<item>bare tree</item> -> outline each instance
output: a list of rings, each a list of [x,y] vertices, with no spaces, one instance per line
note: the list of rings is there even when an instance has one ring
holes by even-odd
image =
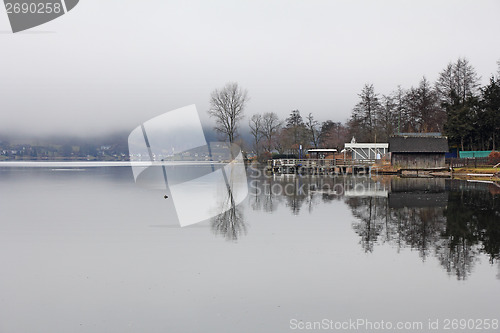
[[[286,132],[286,128],[281,127],[278,131],[275,139],[274,146],[276,150],[277,150],[279,154],[284,154],[285,152],[286,147],[290,146],[288,136]]]
[[[477,74],[476,71],[466,58],[459,58],[456,63],[455,68],[457,83],[458,90],[457,92],[463,103],[469,97],[477,96],[479,91],[478,86],[479,88],[480,82],[480,78]]]
[[[454,100],[452,99],[458,99],[459,103],[464,103],[466,99],[478,95],[479,90],[478,90],[480,78],[477,74],[476,71],[466,58],[460,58],[454,63],[449,63],[443,71],[439,75],[438,79],[435,84],[435,87],[440,99],[441,103],[449,105],[453,104]]]
[[[261,143],[263,136],[263,118],[261,114],[254,114],[249,121],[249,125],[251,133],[253,137],[253,144],[256,154],[259,155],[260,153]]]
[[[444,123],[446,119],[446,115],[444,110],[438,106],[438,97],[436,91],[431,86],[429,81],[424,76],[420,82],[417,88],[412,88],[408,91],[407,96],[408,110],[412,120],[411,130],[417,132],[441,132]]]
[[[227,137],[230,143],[234,142],[237,135],[238,125],[239,121],[244,117],[244,109],[248,101],[247,90],[243,90],[234,82],[229,82],[221,90],[217,89],[212,92],[210,102],[210,108],[208,112],[211,117],[215,118],[216,124],[214,128],[216,132],[220,133]]]
[[[348,128],[340,122],[335,122],[328,120],[322,123],[321,132],[319,136],[320,146],[323,148],[336,148],[340,150],[344,145],[345,142],[348,142],[349,138]]]
[[[407,105],[406,100],[406,92],[399,84],[397,90],[393,94],[393,101],[395,105],[396,119],[395,125],[398,134],[402,132],[408,131],[407,126],[409,122],[409,118]]]
[[[311,112],[306,118],[307,122],[306,123],[307,130],[308,130],[311,142],[313,144],[314,148],[318,148],[319,142],[319,131],[318,127],[319,125],[318,121],[315,120]]]
[[[450,105],[453,103],[452,96],[457,93],[456,80],[454,72],[454,64],[450,62],[446,67],[439,75],[438,79],[435,84],[436,90],[438,94],[441,103]]]
[[[267,152],[271,152],[275,147],[277,139],[282,123],[279,119],[277,114],[273,112],[265,112],[262,118],[263,127],[262,125],[262,134],[264,138],[264,147]]]
[[[379,131],[380,131],[379,141],[386,141],[394,132],[395,127],[397,127],[397,105],[392,96],[382,95],[381,102],[381,106],[379,110],[378,117],[378,122],[380,125]]]

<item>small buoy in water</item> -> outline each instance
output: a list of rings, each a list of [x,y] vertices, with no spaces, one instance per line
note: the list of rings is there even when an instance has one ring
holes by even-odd
[[[164,199],[167,199],[168,197],[168,195],[164,195]]]

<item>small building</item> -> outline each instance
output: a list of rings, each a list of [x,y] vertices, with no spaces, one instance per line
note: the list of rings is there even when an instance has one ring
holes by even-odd
[[[391,154],[391,163],[394,168],[399,169],[415,169],[415,170],[445,168],[445,155],[448,151],[448,141],[446,137],[437,134],[435,135],[418,135],[402,135],[394,136],[389,139],[389,151]]]
[[[321,149],[310,149],[306,152],[308,153],[310,158],[320,159],[324,159],[336,153],[337,151],[337,149],[325,148]]]
[[[352,152],[352,160],[372,160],[379,159],[387,153],[389,145],[388,143],[360,143],[352,142],[350,143],[345,143],[345,148],[344,152]]]

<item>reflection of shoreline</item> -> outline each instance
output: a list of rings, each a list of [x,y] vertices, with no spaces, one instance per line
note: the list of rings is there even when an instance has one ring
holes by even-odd
[[[346,176],[333,176],[293,175],[267,175],[259,170],[250,168],[248,177],[249,181],[249,193],[251,204],[254,209],[262,209],[266,211],[274,211],[279,206],[283,204],[290,208],[293,214],[299,214],[300,210],[306,205],[310,212],[315,205],[322,201],[326,202],[343,199],[345,197],[356,197],[383,196],[387,197],[388,193],[387,184],[378,181],[374,181],[366,175]]]
[[[350,206],[358,220],[353,225],[354,230],[360,235],[363,248],[370,253],[378,242],[393,244],[398,250],[405,247],[418,250],[423,261],[430,255],[436,257],[445,270],[459,279],[466,279],[473,271],[480,254],[488,254],[491,265],[500,259],[500,225],[495,222],[500,214],[500,201],[490,193],[487,186],[472,185],[466,182],[432,179],[403,179],[393,178],[391,182],[391,190],[387,202],[383,199],[377,201],[371,198],[364,202],[350,200],[346,201]]]
[[[454,275],[459,279],[465,279],[472,273],[481,253],[489,256],[490,263],[500,262],[500,225],[497,221],[500,214],[500,193],[491,190],[491,185],[436,178],[399,178],[394,176],[384,177],[315,177],[302,176],[290,177],[253,177],[249,174],[250,186],[249,192],[251,205],[254,210],[274,211],[281,205],[285,204],[293,214],[299,214],[306,206],[311,213],[315,205],[342,200],[349,206],[356,220],[352,225],[353,230],[360,236],[360,244],[366,252],[373,252],[378,244],[389,244],[399,250],[406,248],[417,250],[424,261],[429,257],[435,257],[450,275]]]
[[[255,201],[262,201],[270,205],[269,210],[274,210],[273,206],[282,204],[283,203],[290,208],[294,214],[298,214],[303,206],[307,205],[309,210],[320,201],[326,202],[330,201],[339,200],[346,196],[365,196],[369,195],[365,189],[375,186],[373,184],[367,185],[361,185],[361,181],[350,178],[323,179],[319,178],[306,178],[298,177],[290,180],[276,179],[270,179],[254,180],[250,184],[249,194],[253,196]]]

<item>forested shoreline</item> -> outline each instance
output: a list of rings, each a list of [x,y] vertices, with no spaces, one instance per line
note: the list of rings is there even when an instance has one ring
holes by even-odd
[[[490,76],[488,85],[480,86],[481,78],[471,63],[465,58],[460,58],[450,63],[439,73],[437,82],[430,82],[424,75],[416,87],[405,88],[398,86],[392,91],[386,94],[378,93],[373,84],[366,83],[358,95],[360,100],[353,108],[349,119],[344,122],[336,122],[329,120],[319,123],[311,112],[304,118],[298,110],[293,110],[285,120],[280,120],[276,113],[272,112],[252,115],[249,121],[252,138],[251,148],[259,155],[268,154],[274,151],[281,153],[295,152],[301,146],[319,148],[340,148],[354,136],[358,142],[386,142],[391,135],[406,133],[425,133],[436,132],[448,137],[450,147],[460,150],[497,150],[499,145],[500,121],[500,60],[498,64],[498,74]]]

